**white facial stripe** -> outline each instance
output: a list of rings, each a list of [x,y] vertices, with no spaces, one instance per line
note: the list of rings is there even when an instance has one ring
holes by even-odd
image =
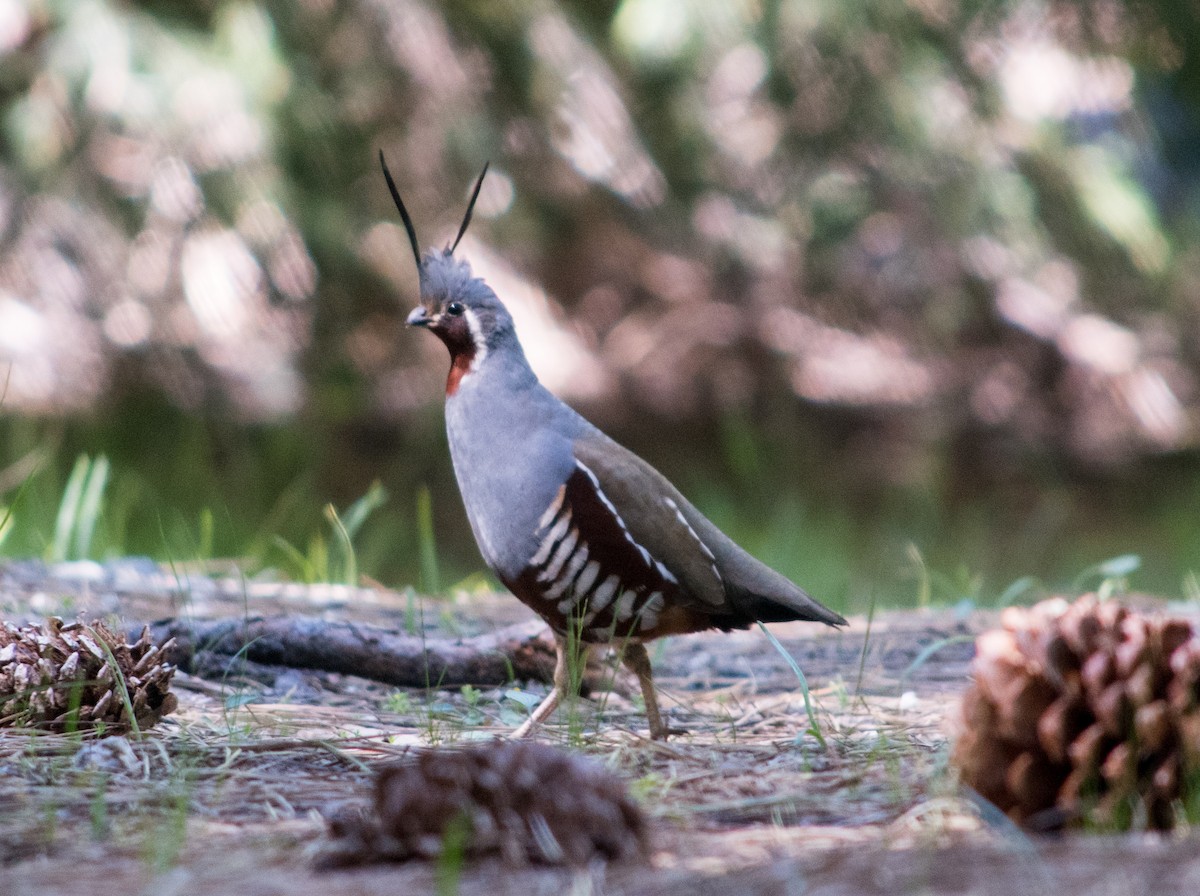
[[[546,562],[556,544],[564,535],[571,522],[571,515],[568,509],[558,522],[544,538],[537,552],[529,561],[530,566],[539,566]]]
[[[472,309],[464,308],[463,314],[467,322],[470,333],[475,346],[475,352],[468,373],[472,373],[476,371],[486,358],[488,353],[488,346],[478,317]]]
[[[678,521],[682,524],[699,546],[702,551],[710,561],[710,567],[719,582],[724,582],[717,568],[715,556],[709,548],[702,540],[687,520],[675,501],[671,497],[667,496],[662,499],[667,507],[673,511]]]

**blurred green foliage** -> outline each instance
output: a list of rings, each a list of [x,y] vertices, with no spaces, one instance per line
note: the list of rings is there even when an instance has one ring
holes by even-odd
[[[387,582],[453,583],[479,565],[455,492],[438,409],[444,358],[400,326],[416,287],[410,258],[373,160],[382,147],[426,243],[435,245],[461,213],[462,193],[485,158],[494,163],[465,256],[529,310],[550,385],[665,472],[746,547],[842,609],[916,599],[907,545],[960,596],[988,598],[1025,573],[1061,582],[1104,558],[1135,552],[1144,560],[1135,583],[1175,593],[1199,557],[1197,423],[1200,418],[1200,30],[1188,2],[971,0],[658,0],[430,3],[413,0],[10,2],[0,5],[0,351],[9,366],[0,431],[0,503],[11,510],[0,551],[60,558],[137,552],[176,560],[236,556],[300,576],[368,574]],[[352,506],[380,480],[391,497],[354,521],[324,508]]]

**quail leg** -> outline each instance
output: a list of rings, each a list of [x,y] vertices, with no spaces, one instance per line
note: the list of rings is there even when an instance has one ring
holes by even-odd
[[[637,676],[644,700],[649,725],[651,740],[666,740],[668,731],[662,720],[657,701],[652,678],[652,669],[649,657],[645,647],[641,642],[627,641],[621,653],[622,660],[627,669]]]
[[[515,739],[531,736],[540,724],[554,712],[563,696],[571,692],[571,678],[568,663],[568,646],[565,638],[555,635],[556,659],[552,689],[524,722],[510,736]],[[585,668],[590,650],[590,645],[579,645],[579,654],[578,658],[581,668]]]

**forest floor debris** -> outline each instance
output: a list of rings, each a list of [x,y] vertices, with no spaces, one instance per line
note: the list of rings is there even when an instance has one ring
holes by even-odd
[[[139,740],[126,737],[94,740],[10,730],[0,734],[0,892],[47,896],[86,886],[92,896],[139,893],[281,894],[434,892],[452,882],[460,893],[851,893],[1056,891],[1060,894],[1149,890],[1200,891],[1200,853],[1195,835],[1031,838],[962,794],[946,762],[959,698],[967,683],[974,634],[996,621],[993,613],[940,610],[881,613],[839,632],[797,623],[771,627],[808,677],[821,735],[813,733],[796,677],[759,631],[673,638],[651,646],[662,703],[677,734],[666,743],[648,741],[636,684],[618,673],[612,686],[565,705],[540,734],[544,740],[595,756],[624,777],[653,820],[650,862],[583,869],[511,868],[491,859],[456,867],[429,861],[316,873],[312,863],[326,839],[326,817],[368,802],[374,767],[420,749],[505,736],[540,697],[546,685],[519,681],[499,686],[398,688],[351,675],[246,663],[215,677],[177,674],[178,710]],[[316,588],[309,599],[292,587],[273,598],[269,588],[241,601],[206,599],[203,618],[285,612],[333,621],[345,618],[433,637],[485,634],[530,618],[514,599],[501,595],[466,595],[439,601],[383,591],[349,608],[342,594]],[[196,611],[178,591],[64,589],[0,588],[0,613],[19,622],[47,614],[107,616],[127,625]]]

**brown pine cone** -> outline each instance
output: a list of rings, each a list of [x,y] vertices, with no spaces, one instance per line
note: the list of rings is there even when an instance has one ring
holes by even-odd
[[[383,768],[376,779],[374,807],[361,815],[333,819],[330,823],[333,846],[319,858],[319,866],[330,867],[417,858],[438,858],[457,839],[466,856],[498,854],[511,864],[539,863],[583,866],[595,858],[622,860],[644,856],[647,848],[647,826],[644,814],[628,794],[623,781],[594,760],[534,742],[497,742],[460,749],[429,750],[417,755],[415,762]]]
[[[1200,797],[1195,791],[1200,773],[1200,637],[1186,620],[1148,617],[1088,594],[1071,604],[1061,599],[1047,600],[1028,609],[1010,608],[1002,613],[1002,629],[986,632],[977,639],[972,684],[962,699],[962,730],[953,755],[964,782],[1019,822],[1034,828],[1048,829],[1087,820],[1106,827],[1168,830],[1175,824],[1177,803]]]
[[[0,727],[36,727],[56,731],[103,731],[109,735],[130,731],[130,707],[139,728],[147,728],[176,708],[176,697],[168,690],[176,668],[163,660],[172,642],[157,647],[151,642],[148,626],[134,645],[100,622],[64,624],[59,617],[51,617],[42,625],[19,626],[0,622]]]

